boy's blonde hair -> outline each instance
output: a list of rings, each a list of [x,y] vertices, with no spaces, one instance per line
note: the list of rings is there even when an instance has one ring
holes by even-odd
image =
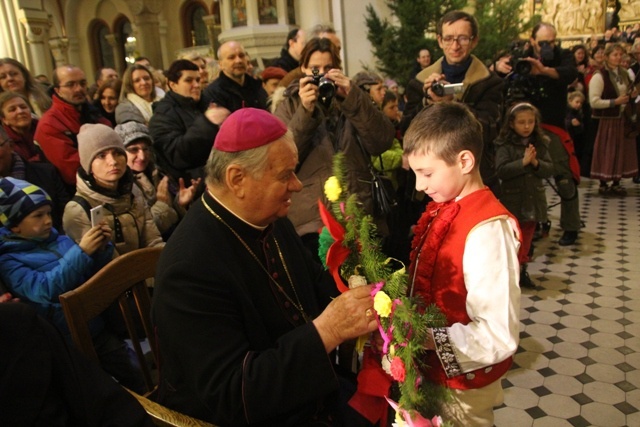
[[[434,105],[420,112],[412,121],[403,139],[404,147],[404,154],[432,154],[442,159],[448,165],[452,165],[456,162],[458,155],[461,151],[467,150],[472,153],[476,161],[474,169],[478,169],[482,157],[483,145],[483,137],[482,126],[469,109],[464,104],[452,102],[442,102]]]
[[[567,96],[567,101],[570,102],[575,99],[578,98],[579,98],[581,102],[584,102],[586,98],[585,98],[584,94],[580,91],[571,91],[573,92],[569,92]]]

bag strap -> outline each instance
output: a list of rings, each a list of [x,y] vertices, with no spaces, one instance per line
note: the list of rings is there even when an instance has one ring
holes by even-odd
[[[88,201],[84,198],[76,194],[76,195],[73,196],[71,200],[79,204],[83,209],[85,211],[88,218],[91,218],[90,211],[91,207]]]
[[[356,134],[356,139],[357,143],[361,150],[367,162],[369,168],[372,174],[377,172],[375,169],[371,160],[371,156],[368,152],[364,147],[359,136],[359,135]],[[382,173],[384,173],[384,166],[382,158],[382,155],[379,155],[381,170]]]

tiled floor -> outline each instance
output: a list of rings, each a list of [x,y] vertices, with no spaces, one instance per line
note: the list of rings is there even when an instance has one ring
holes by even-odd
[[[640,186],[624,180],[629,194],[623,198],[605,197],[598,195],[598,181],[584,180],[580,186],[581,214],[585,225],[575,246],[562,247],[556,244],[562,232],[559,228],[559,205],[549,210],[552,227],[550,236],[535,244],[534,261],[529,266],[530,275],[538,285],[538,290],[523,290],[521,302],[521,339],[514,366],[503,381],[505,392],[505,404],[496,410],[496,427],[553,426],[640,426]],[[556,203],[559,197],[548,190],[549,205]]]

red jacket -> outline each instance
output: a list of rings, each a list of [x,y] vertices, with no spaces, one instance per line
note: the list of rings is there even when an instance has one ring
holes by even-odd
[[[53,102],[51,108],[45,112],[39,121],[34,138],[39,144],[50,162],[56,167],[65,183],[71,185],[75,185],[77,169],[80,165],[77,141],[77,135],[82,124],[87,123],[100,123],[111,127],[111,122],[97,114],[90,115],[85,113],[83,118],[81,112],[73,105],[66,102],[57,96],[52,96]],[[83,105],[82,109],[92,108],[88,103]]]

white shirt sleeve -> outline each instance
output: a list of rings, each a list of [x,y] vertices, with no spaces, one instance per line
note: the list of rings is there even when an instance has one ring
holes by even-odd
[[[510,218],[500,217],[481,224],[471,231],[467,238],[463,258],[463,271],[467,294],[466,310],[472,322],[466,325],[456,323],[447,329],[458,362],[462,372],[468,372],[498,363],[515,353],[519,340],[519,321],[520,301],[518,249],[517,227]]]

